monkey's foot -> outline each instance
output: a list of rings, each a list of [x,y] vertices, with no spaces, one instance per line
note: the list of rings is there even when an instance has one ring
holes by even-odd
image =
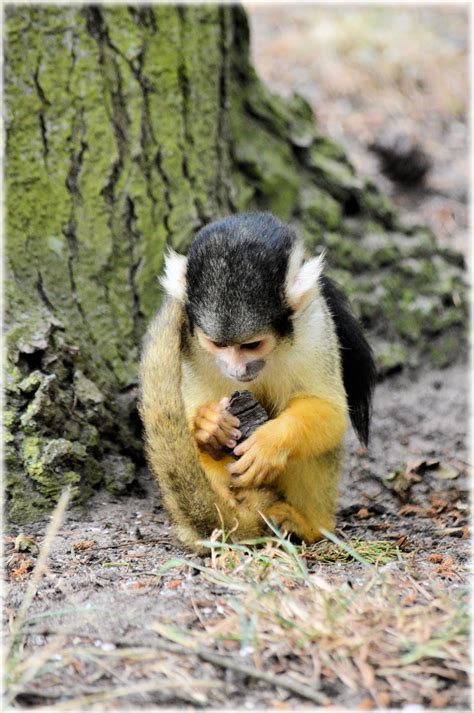
[[[321,532],[321,528],[331,531],[334,527],[334,519],[329,515],[321,515],[312,517],[311,521],[299,512],[290,504],[280,501],[268,509],[265,514],[267,518],[273,521],[281,531],[294,534],[303,541],[310,544],[322,539],[324,537]]]

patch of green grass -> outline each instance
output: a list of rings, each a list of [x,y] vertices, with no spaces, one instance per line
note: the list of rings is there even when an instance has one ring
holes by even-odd
[[[347,563],[356,560],[365,565],[383,565],[395,560],[400,560],[402,555],[398,547],[395,546],[393,542],[386,540],[375,540],[371,541],[360,539],[355,539],[347,543],[343,541],[331,533],[325,531],[325,534],[328,539],[308,547],[305,553],[306,559],[313,559],[319,562],[328,564],[333,563]]]

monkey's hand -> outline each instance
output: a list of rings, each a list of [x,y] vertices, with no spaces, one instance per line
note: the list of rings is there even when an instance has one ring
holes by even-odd
[[[231,475],[232,481],[232,488],[255,488],[272,482],[286,467],[290,450],[281,446],[281,438],[276,419],[261,426],[247,439],[234,448],[234,454],[240,458],[234,463],[227,465],[226,468]]]
[[[241,432],[238,429],[240,423],[239,419],[235,417],[227,410],[230,400],[227,396],[217,403],[206,404],[199,409],[195,417],[193,433],[199,448],[208,453],[215,460],[220,460],[227,454],[223,447],[234,448],[238,440],[241,436]]]

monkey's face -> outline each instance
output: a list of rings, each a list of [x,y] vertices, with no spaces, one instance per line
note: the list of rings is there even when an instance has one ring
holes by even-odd
[[[249,382],[254,380],[262,371],[265,366],[267,358],[276,346],[276,337],[270,333],[259,333],[240,343],[227,344],[216,342],[207,337],[201,329],[197,328],[196,333],[201,347],[213,356],[220,371],[225,377],[242,382]]]

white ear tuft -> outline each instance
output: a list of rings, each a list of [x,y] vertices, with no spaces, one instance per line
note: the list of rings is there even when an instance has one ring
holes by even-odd
[[[296,311],[301,310],[311,299],[316,294],[318,287],[318,281],[322,273],[324,267],[325,253],[323,252],[318,256],[303,262],[304,251],[301,245],[297,245],[293,251],[290,257],[286,283],[286,293],[289,304]]]
[[[164,273],[159,279],[161,285],[168,294],[181,302],[185,302],[186,292],[186,279],[187,257],[180,255],[170,248],[165,258]]]

